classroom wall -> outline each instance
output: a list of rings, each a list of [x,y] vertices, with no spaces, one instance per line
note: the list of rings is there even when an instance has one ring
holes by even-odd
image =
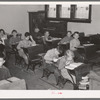
[[[69,22],[68,25],[68,30],[71,30],[72,32],[76,31],[83,32],[86,34],[84,35],[95,34],[99,33],[100,35],[100,5],[93,5],[92,8],[92,14],[91,18],[92,16],[91,20],[92,19],[91,23],[79,23]]]
[[[0,28],[3,28],[7,33],[11,33],[12,30],[15,29],[20,33],[26,33],[24,32],[29,31],[29,21],[28,12],[33,12],[37,11],[44,10],[44,6],[42,5],[33,5],[35,6],[29,5],[0,5]]]
[[[11,33],[12,29],[16,29],[19,33],[26,33],[24,32],[29,31],[29,23],[28,12],[33,12],[37,11],[44,10],[44,5],[0,5],[0,28],[3,28],[7,33]],[[72,32],[76,31],[83,32],[87,35],[90,34],[95,34],[100,33],[100,10],[99,12],[100,8],[100,5],[92,5],[92,14],[91,19],[92,19],[91,23],[82,23],[68,22],[68,30],[71,30]]]

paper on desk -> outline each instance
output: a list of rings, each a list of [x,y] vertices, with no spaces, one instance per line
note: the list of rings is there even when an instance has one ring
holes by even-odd
[[[83,46],[90,46],[95,44],[83,44]]]
[[[83,64],[84,63],[78,62],[80,63],[73,63],[67,66],[64,67],[71,70],[72,70]]]

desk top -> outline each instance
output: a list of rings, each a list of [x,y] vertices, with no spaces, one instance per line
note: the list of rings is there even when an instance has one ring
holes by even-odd
[[[93,46],[95,44],[85,44],[81,45],[75,48],[79,49],[84,48],[86,46]]]
[[[67,66],[64,67],[70,70],[73,70],[83,64],[85,64],[80,62],[76,63],[75,62]]]

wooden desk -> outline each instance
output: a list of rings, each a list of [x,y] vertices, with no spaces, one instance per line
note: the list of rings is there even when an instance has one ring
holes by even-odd
[[[47,45],[50,46],[50,49],[55,48],[57,47],[58,43],[61,39],[62,38],[53,38],[52,40],[47,42]]]
[[[82,80],[82,76],[86,76],[90,71],[91,70],[91,66],[88,64],[83,64],[78,67],[72,70],[68,69],[67,69],[70,75],[72,74],[75,75],[76,79],[76,85],[78,86],[80,81]]]
[[[85,45],[77,47],[78,52],[82,55],[84,55],[85,59],[89,59],[88,60],[93,58],[96,57],[96,45],[93,45],[89,44],[91,45],[88,44],[86,45]]]

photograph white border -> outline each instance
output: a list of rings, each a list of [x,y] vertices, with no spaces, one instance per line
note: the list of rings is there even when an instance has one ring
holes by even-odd
[[[0,90],[0,98],[27,98],[25,99],[30,98],[100,98],[100,91],[94,90],[93,91],[91,90],[81,91],[83,90]],[[45,2],[46,1],[42,2],[44,1],[40,2],[25,2],[27,1],[23,2],[14,2],[16,1],[12,2],[1,2],[0,0],[0,5],[38,5],[53,4],[53,3],[60,4],[65,4],[65,3],[69,4],[67,3],[72,4],[81,4],[85,3],[90,4],[100,5],[100,2],[78,2],[80,1],[76,2],[67,2],[69,1],[65,2],[67,1],[60,2],[62,1],[56,2],[51,2],[53,1]],[[58,93],[60,92],[61,94]]]

